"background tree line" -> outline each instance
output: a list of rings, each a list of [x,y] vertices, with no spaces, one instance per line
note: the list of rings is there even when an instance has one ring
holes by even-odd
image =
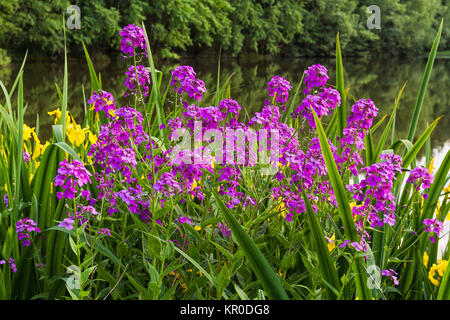
[[[450,0],[267,0],[93,0],[89,1],[75,0],[0,0],[0,49],[6,49],[9,54],[20,53],[30,48],[36,57],[58,56],[63,50],[62,15],[69,5],[78,5],[81,10],[81,30],[67,30],[68,48],[74,53],[81,52],[81,40],[91,49],[104,52],[118,51],[120,41],[119,30],[125,25],[145,21],[153,48],[162,58],[175,58],[181,55],[189,55],[208,48],[217,51],[220,47],[226,54],[235,55],[252,52],[263,54],[299,56],[333,56],[336,32],[340,32],[344,55],[364,55],[368,53],[418,54],[426,52],[430,47],[441,18],[446,19],[445,28],[441,43],[441,50],[450,49],[448,37],[450,30]],[[371,5],[378,5],[381,10],[381,30],[369,30],[366,25],[369,15],[365,9]]]

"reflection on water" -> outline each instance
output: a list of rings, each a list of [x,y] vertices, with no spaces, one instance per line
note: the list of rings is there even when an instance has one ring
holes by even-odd
[[[345,78],[346,86],[350,86],[350,94],[356,98],[371,98],[380,110],[380,115],[388,114],[392,110],[395,98],[404,82],[408,82],[398,110],[396,127],[397,137],[406,137],[426,60],[404,61],[375,58],[367,60],[344,59]],[[267,96],[265,92],[266,84],[274,75],[284,76],[295,86],[300,80],[303,70],[311,64],[321,63],[329,69],[330,83],[335,83],[335,59],[319,58],[313,59],[271,58],[256,56],[246,56],[239,59],[231,59],[223,58],[221,64],[221,82],[233,73],[231,84],[231,94],[247,111],[250,115],[261,108]],[[40,134],[45,138],[49,137],[52,120],[46,112],[60,106],[55,83],[62,89],[63,75],[63,63],[36,63],[30,62],[26,64],[24,76],[24,97],[28,106],[25,118],[27,123],[34,126],[38,113],[40,125]],[[439,116],[444,115],[432,135],[432,147],[435,153],[439,150],[443,155],[448,150],[450,135],[449,105],[450,101],[450,60],[436,60],[416,133],[418,135],[425,129],[426,125]],[[82,120],[83,108],[82,84],[88,99],[90,89],[88,69],[84,57],[69,61],[69,108],[78,121]],[[205,98],[203,104],[207,104],[212,101],[217,79],[217,56],[204,54],[193,58],[188,58],[173,62],[157,63],[157,68],[167,75],[178,64],[188,64],[193,66],[200,78],[205,81],[209,94]],[[124,90],[123,83],[125,79],[124,74],[128,66],[127,62],[118,59],[109,61],[94,61],[94,66],[101,76],[104,89],[111,92],[117,97],[123,97]],[[0,78],[9,88],[21,64],[16,63],[0,70]],[[127,103],[125,99],[121,98],[120,103]]]

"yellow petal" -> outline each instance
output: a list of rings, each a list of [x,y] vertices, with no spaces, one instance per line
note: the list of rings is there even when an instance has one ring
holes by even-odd
[[[425,252],[424,251],[423,258],[423,263],[425,267],[426,268],[427,268],[429,257],[427,253]]]

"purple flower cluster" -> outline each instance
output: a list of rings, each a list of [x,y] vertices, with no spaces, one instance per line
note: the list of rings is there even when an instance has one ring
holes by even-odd
[[[131,140],[138,146],[149,140],[148,136],[144,131],[142,126],[143,118],[142,114],[134,109],[129,107],[123,107],[116,110],[116,117],[110,122],[103,125],[100,130],[98,139],[96,143],[92,145],[88,155],[93,156],[95,165],[102,167],[102,175],[105,176],[111,173],[121,172],[124,177],[129,181],[132,174],[132,170],[137,164],[135,151],[131,146]]]
[[[111,93],[101,90],[98,92],[94,92],[88,101],[89,104],[93,104],[93,108],[94,107],[96,112],[99,112],[100,110],[104,111],[105,115],[107,118],[111,118],[114,113],[115,107],[115,101],[113,96]]]
[[[360,99],[352,106],[351,113],[347,121],[349,126],[357,129],[362,130],[366,133],[371,126],[374,118],[378,115],[378,108],[376,107],[371,99]]]
[[[224,236],[229,237],[231,236],[231,231],[225,224],[219,223],[218,224],[218,228],[219,230]]]
[[[73,225],[75,221],[74,217],[68,217],[70,218],[65,218],[63,221],[58,224],[58,226],[64,228],[69,231],[73,229],[74,227]]]
[[[181,193],[181,189],[180,185],[173,174],[174,173],[168,172],[164,172],[161,176],[159,180],[153,185],[153,189],[158,192],[160,192],[166,196],[166,197],[175,195],[175,193]]]
[[[395,212],[396,208],[395,203],[395,198],[392,192],[393,182],[396,178],[396,175],[401,172],[401,157],[392,153],[386,154],[379,155],[382,161],[362,169],[364,173],[364,177],[359,184],[349,185],[346,188],[353,193],[353,198],[361,204],[352,207],[352,212],[355,220],[356,228],[361,238],[359,243],[350,243],[357,250],[366,252],[367,248],[367,241],[371,239],[365,228],[365,223],[367,222],[371,228],[382,227],[386,223],[392,226],[395,224]]]
[[[121,44],[121,50],[124,55],[129,57],[133,57],[136,53],[136,49],[142,50],[142,54],[144,54],[147,58],[145,35],[144,30],[141,28],[132,24],[124,27],[119,33],[122,37]]]
[[[94,165],[99,168],[96,173],[96,179],[100,190],[99,199],[105,198],[111,205],[108,210],[110,215],[117,212],[117,198],[127,204],[130,211],[138,214],[142,214],[141,218],[148,215],[148,209],[140,209],[143,207],[148,207],[148,201],[141,198],[142,189],[140,185],[135,184],[136,179],[132,177],[137,164],[136,154],[133,144],[138,147],[143,146],[147,149],[150,147],[148,134],[143,131],[143,117],[141,113],[130,107],[121,107],[115,111],[116,117],[109,122],[101,126],[97,143],[92,145],[88,155],[94,157]],[[120,191],[113,192],[116,180],[120,183],[121,187]],[[117,175],[124,178],[117,180]]]
[[[286,185],[280,188],[276,187],[272,189],[272,196],[274,199],[278,199],[283,202],[287,211],[285,214],[285,221],[291,222],[295,214],[300,214],[306,211],[305,203],[300,193],[290,190]]]
[[[40,233],[41,232],[39,228],[37,227],[37,223],[31,219],[29,218],[23,218],[16,223],[16,231],[18,238],[19,241],[23,241],[23,246],[26,247],[30,245],[31,243],[30,238],[31,240],[31,233],[34,232]]]
[[[433,183],[434,179],[433,175],[431,174],[427,168],[421,167],[416,167],[410,171],[410,174],[407,180],[407,183],[411,183],[415,185],[416,190],[429,188],[432,183]],[[426,200],[428,197],[427,192],[422,195]]]
[[[421,223],[425,224],[424,232],[435,233],[439,238],[441,232],[443,231],[443,223],[437,219],[423,219],[425,220]],[[432,235],[428,237],[433,244],[435,241],[434,235]]]
[[[305,72],[305,79],[304,77],[305,88],[303,92],[305,94],[309,94],[313,88],[324,88],[324,87],[327,82],[329,78],[327,73],[328,71],[323,65],[317,64],[318,65],[313,65],[309,67],[308,68]]]
[[[11,270],[15,273],[17,272],[17,267],[16,269],[15,261],[14,259],[10,257],[8,260],[8,262],[10,265]],[[6,264],[6,261],[2,259],[1,261],[0,259],[0,265]]]
[[[31,158],[30,154],[26,151],[23,151],[23,154],[24,162],[27,163],[29,162]]]
[[[110,204],[112,205],[109,209],[109,214],[112,214],[118,212],[117,208],[118,206],[117,199],[123,202],[131,213],[140,215],[142,220],[146,220],[150,214],[148,209],[149,205],[149,200],[144,199],[141,186],[137,184],[136,187],[129,186],[126,188],[117,192],[116,192],[109,196],[110,200]]]
[[[91,183],[91,174],[85,167],[81,161],[75,160],[69,163],[66,158],[61,162],[60,162],[57,174],[54,180],[55,182],[55,186],[61,186],[64,191],[62,192],[57,192],[57,196],[60,201],[61,198],[74,199],[78,192],[83,186]],[[85,197],[89,197],[90,195],[89,191],[83,189],[81,195]]]
[[[187,224],[191,225],[193,224],[193,220],[189,217],[181,216],[177,218],[173,221],[175,222],[178,222],[182,224]]]
[[[219,110],[222,114],[222,118],[226,118],[228,114],[232,114],[233,115],[237,118],[239,115],[239,113],[242,108],[238,103],[238,102],[232,99],[225,99],[221,101],[220,102],[218,108]]]
[[[269,96],[274,97],[275,95],[275,101],[278,103],[283,104],[287,102],[289,96],[288,91],[292,89],[292,85],[291,87],[289,80],[288,82],[284,77],[280,77],[276,75],[269,82],[267,86],[266,91],[268,91]]]
[[[329,112],[339,106],[341,102],[341,98],[339,92],[332,88],[326,88],[324,87],[322,91],[319,92],[315,95],[307,95],[300,105],[295,109],[293,114],[293,118],[296,118],[300,116],[305,118],[308,122],[311,129],[315,129],[315,123],[312,111],[313,108],[319,119],[329,114]]]
[[[353,208],[353,215],[361,217],[367,217],[368,222],[372,228],[381,227],[386,223],[392,226],[395,224],[395,198],[392,192],[393,181],[396,179],[396,175],[401,172],[401,166],[402,162],[400,156],[392,154],[381,154],[380,157],[382,161],[374,164],[369,167],[363,168],[364,176],[363,180],[358,184],[348,186],[348,189],[353,192],[353,198],[362,204]],[[360,224],[364,219],[360,219]]]
[[[370,99],[360,99],[352,106],[351,113],[347,120],[347,125],[343,130],[343,137],[339,140],[342,151],[341,157],[336,161],[341,164],[345,164],[354,175],[358,175],[358,166],[362,165],[363,163],[361,156],[361,151],[365,149],[364,138],[372,124],[373,119],[378,113],[378,109]]]
[[[99,234],[109,236],[111,236],[111,232],[110,229],[106,228],[103,228],[99,230],[98,233]]]
[[[386,276],[392,279],[393,283],[396,285],[400,284],[397,278],[397,272],[396,272],[392,269],[388,269],[386,270],[382,270],[381,273],[382,276]]]
[[[127,77],[125,83],[124,81],[124,86],[129,90],[130,90],[132,94],[136,94],[139,92],[141,92],[143,96],[148,97],[149,93],[150,78],[150,74],[148,70],[144,66],[140,65],[135,66],[131,65],[125,73]],[[130,93],[125,92],[124,97],[128,96]]]
[[[203,95],[206,91],[205,85],[203,81],[196,78],[196,74],[194,70],[191,66],[177,66],[172,72],[172,77],[171,86],[173,86],[177,93],[180,94],[187,93],[189,97],[197,100],[201,101]]]

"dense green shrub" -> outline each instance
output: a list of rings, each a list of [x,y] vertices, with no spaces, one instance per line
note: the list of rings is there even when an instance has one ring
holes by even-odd
[[[29,49],[44,56],[60,54],[63,49],[61,17],[69,5],[78,5],[81,10],[81,30],[67,30],[69,49],[79,50],[81,41],[93,49],[104,51],[117,50],[119,39],[119,26],[145,21],[155,49],[162,57],[178,57],[180,53],[192,53],[208,47],[217,51],[221,48],[233,56],[243,52],[254,52],[265,54],[307,55],[311,56],[326,55],[333,51],[335,32],[340,31],[343,50],[346,55],[360,55],[366,53],[393,51],[402,54],[415,54],[424,52],[431,44],[433,33],[442,17],[448,16],[449,0],[415,0],[411,1],[391,0],[342,0],[338,1],[318,0],[287,0],[283,1],[267,0],[151,0],[95,0],[89,1],[71,0],[40,0],[28,1],[11,0],[0,3],[0,47],[19,52]],[[381,30],[369,30],[365,24],[369,15],[366,10],[369,5],[379,5],[381,12]],[[441,49],[449,49],[446,35],[450,28],[448,24],[444,29]]]

